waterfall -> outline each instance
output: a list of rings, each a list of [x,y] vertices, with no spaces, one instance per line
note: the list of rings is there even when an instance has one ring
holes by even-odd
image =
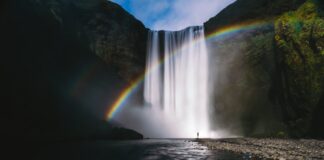
[[[144,86],[144,98],[147,104],[156,112],[160,115],[165,115],[162,120],[169,121],[168,125],[166,127],[170,129],[181,137],[194,137],[198,131],[201,137],[209,137],[209,130],[208,105],[209,101],[208,86],[208,55],[205,40],[203,26],[197,26],[174,32],[168,31],[149,31],[148,44],[147,63],[146,67],[147,73]]]

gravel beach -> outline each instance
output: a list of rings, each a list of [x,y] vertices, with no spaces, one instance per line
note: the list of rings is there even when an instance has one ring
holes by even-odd
[[[229,151],[246,155],[250,155],[258,159],[267,159],[290,160],[324,160],[324,141],[322,140],[303,139],[299,140],[285,139],[274,139],[242,138],[230,138],[228,139],[202,139],[196,140],[201,144],[206,146],[212,150],[220,150]]]

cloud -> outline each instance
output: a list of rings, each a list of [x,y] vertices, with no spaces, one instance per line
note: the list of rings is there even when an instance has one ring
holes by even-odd
[[[228,5],[234,2],[236,0],[114,0],[125,8],[137,18],[143,22],[148,28],[155,30],[179,30],[185,28],[189,26],[197,25],[201,25],[205,22],[210,18],[214,16],[218,13],[224,8]]]

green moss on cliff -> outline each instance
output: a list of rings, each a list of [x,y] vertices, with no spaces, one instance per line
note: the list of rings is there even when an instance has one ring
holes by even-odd
[[[288,136],[312,136],[313,132],[322,137],[324,132],[322,128],[319,124],[323,121],[322,115],[324,114],[323,107],[324,98],[323,93],[323,74],[323,57],[324,53],[323,48],[324,43],[323,36],[323,14],[324,2],[320,0],[313,1],[299,0],[238,0],[225,9],[216,16],[205,23],[205,28],[207,33],[211,32],[220,27],[233,24],[244,21],[249,21],[257,19],[267,19],[275,25],[268,28],[258,28],[251,31],[220,40],[213,40],[209,41],[209,52],[214,54],[212,60],[217,68],[216,75],[217,90],[214,96],[216,112],[223,114],[215,116],[216,122],[224,124],[224,128],[228,128],[233,131],[240,130],[247,136],[258,134],[265,135],[275,135],[282,131]],[[317,128],[317,131],[311,128]]]
[[[296,11],[286,13],[279,18],[275,23],[275,40],[278,51],[277,55],[278,69],[280,73],[279,82],[281,93],[279,98],[284,112],[285,120],[290,128],[290,133],[294,136],[303,136],[308,133],[311,126],[313,111],[320,105],[319,102],[323,92],[324,70],[324,19],[320,15],[320,10],[314,2],[309,0]]]

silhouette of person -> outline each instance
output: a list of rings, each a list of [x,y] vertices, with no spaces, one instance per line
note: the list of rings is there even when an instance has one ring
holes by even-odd
[[[199,137],[199,132],[197,132],[197,140]]]

